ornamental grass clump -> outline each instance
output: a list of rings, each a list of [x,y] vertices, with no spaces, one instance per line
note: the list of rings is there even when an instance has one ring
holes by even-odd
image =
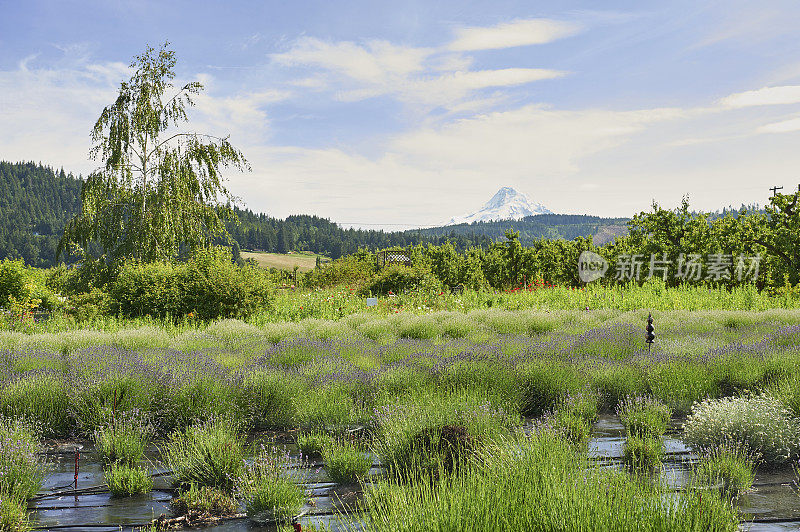
[[[345,443],[337,442],[326,446],[323,450],[322,457],[324,464],[325,471],[333,482],[341,484],[349,484],[358,482],[364,479],[367,475],[372,465],[372,459],[367,456],[363,451],[351,443]]]
[[[263,447],[251,463],[245,466],[242,473],[237,482],[237,492],[244,502],[247,514],[251,518],[262,521],[274,520],[281,524],[289,523],[298,514],[306,499],[305,491],[298,485],[297,480],[289,474],[288,467],[291,461],[288,453],[279,452],[275,449],[268,450]]]
[[[702,452],[699,463],[694,471],[700,484],[718,490],[723,497],[732,499],[751,488],[753,483],[755,465],[759,456],[754,454],[746,447],[740,444],[724,443]]]
[[[244,461],[244,439],[239,435],[237,423],[224,419],[213,419],[203,423],[190,426],[183,430],[174,431],[169,437],[164,452],[167,464],[173,471],[174,485],[183,491],[192,486],[217,488],[228,493],[233,491],[235,480],[240,476]]]
[[[37,440],[36,433],[28,424],[22,421],[0,418],[0,497],[22,503],[36,495],[43,482],[43,468],[39,455],[40,448]]]
[[[702,449],[727,443],[744,445],[753,453],[759,453],[764,464],[771,466],[784,464],[797,457],[800,450],[800,422],[776,399],[767,395],[749,395],[716,399],[708,399],[695,405],[683,426],[684,440],[693,447]]]

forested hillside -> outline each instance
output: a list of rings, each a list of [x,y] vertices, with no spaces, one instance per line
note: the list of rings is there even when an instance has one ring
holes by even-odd
[[[598,235],[600,244],[625,231],[625,219],[607,219],[591,216],[559,215],[537,215],[517,221],[486,222],[417,230],[389,232],[378,230],[345,229],[327,219],[309,215],[293,215],[283,220],[235,207],[234,211],[240,222],[227,221],[226,227],[241,249],[284,253],[291,250],[307,250],[335,258],[354,253],[362,247],[372,250],[428,243],[439,244],[450,241],[458,252],[473,246],[487,248],[494,241],[503,239],[506,231],[512,229],[519,232],[521,242],[527,245],[541,238],[565,239],[570,240],[578,236]],[[54,266],[56,248],[66,223],[79,208],[82,183],[81,178],[40,164],[0,162],[0,258],[23,258],[27,264],[42,267]]]
[[[0,161],[0,258],[23,258],[27,264],[44,267],[54,265],[57,245],[66,223],[79,207],[82,181],[71,174],[66,174],[63,169],[57,172],[52,168],[33,163],[12,163]]]
[[[571,240],[577,237],[601,236],[595,239],[595,244],[603,244],[627,232],[626,225],[628,218],[603,218],[595,216],[581,215],[541,214],[522,218],[518,220],[510,220],[472,223],[424,229],[420,231],[422,235],[433,237],[450,236],[451,238],[463,235],[469,236],[478,235],[487,237],[492,241],[502,239],[507,231],[512,230],[518,232],[520,236],[520,242],[524,245],[529,245],[542,238]]]

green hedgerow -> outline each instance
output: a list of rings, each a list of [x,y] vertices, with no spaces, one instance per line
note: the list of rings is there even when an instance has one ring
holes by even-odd
[[[112,495],[116,497],[131,496],[131,495],[148,493],[152,490],[153,482],[151,475],[148,471],[140,467],[132,466],[122,462],[117,462],[110,465],[104,472],[106,482]]]
[[[683,426],[684,438],[687,443],[698,448],[708,448],[726,443],[740,444],[747,447],[751,452],[760,454],[764,462],[769,465],[777,465],[786,463],[798,455],[800,448],[800,422],[775,398],[765,395],[746,396],[709,399],[695,405]]]

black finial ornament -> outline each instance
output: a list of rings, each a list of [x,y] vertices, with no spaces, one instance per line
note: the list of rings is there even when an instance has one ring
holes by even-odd
[[[648,345],[648,352],[650,352],[650,349],[655,338],[653,322],[652,314],[649,312],[648,316],[646,328],[646,342]]]

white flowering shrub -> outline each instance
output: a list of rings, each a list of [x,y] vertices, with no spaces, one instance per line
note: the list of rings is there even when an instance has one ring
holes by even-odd
[[[772,465],[783,464],[797,456],[800,449],[800,423],[778,400],[766,395],[730,397],[715,400],[709,399],[695,404],[683,427],[685,442],[696,448],[705,449],[726,443],[746,445],[752,452],[759,453],[765,463]]]

